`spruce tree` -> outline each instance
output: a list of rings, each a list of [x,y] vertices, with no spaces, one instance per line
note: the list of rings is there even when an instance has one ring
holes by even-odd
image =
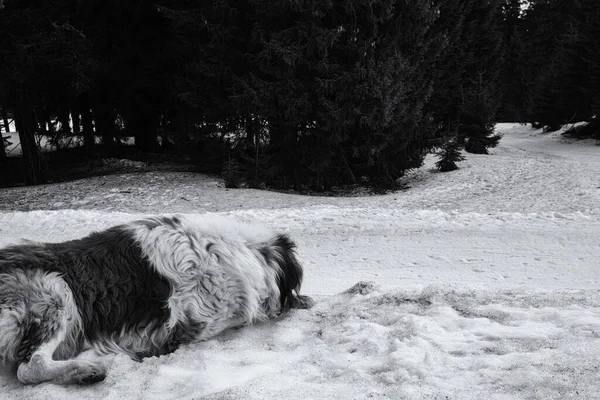
[[[449,135],[443,139],[441,147],[435,153],[439,158],[435,165],[440,172],[449,172],[458,169],[457,163],[463,161],[465,158],[462,153],[462,149],[464,149],[463,139],[454,133],[458,130],[449,128]]]
[[[370,172],[384,183],[391,184],[408,169],[420,166],[435,128],[427,111],[426,106],[431,97],[433,82],[432,69],[441,49],[441,37],[432,27],[438,16],[438,9],[428,1],[396,1],[389,19],[382,25],[375,53],[367,66],[369,94],[374,102],[372,113],[360,117],[358,141],[353,142],[364,155]],[[365,132],[370,132],[371,137],[366,137]]]
[[[221,2],[205,7],[204,61],[198,61],[196,81],[229,82],[220,86],[222,110],[229,110],[236,121],[247,120],[248,115],[256,121],[264,121],[265,140],[258,152],[264,162],[254,162],[247,168],[254,178],[253,166],[260,166],[262,178],[268,184],[287,187],[325,189],[337,184],[352,183],[362,180],[390,185],[407,169],[421,164],[433,126],[423,107],[431,96],[432,64],[437,54],[436,37],[430,28],[438,13],[427,0],[418,2],[348,0],[334,3],[314,1],[287,3],[276,1]],[[251,137],[246,124],[245,135]],[[222,74],[217,80],[214,74]],[[245,140],[234,143],[249,143]]]
[[[580,52],[579,59],[582,64],[581,70],[584,74],[585,80],[580,82],[582,93],[590,107],[583,108],[588,111],[590,115],[583,115],[582,119],[588,122],[581,130],[581,134],[594,137],[600,140],[600,8],[595,0],[580,0],[577,18],[580,21],[579,28],[581,39],[580,45],[578,49]]]
[[[497,115],[498,121],[513,122],[526,120],[525,114],[526,106],[524,101],[525,97],[525,88],[528,86],[524,76],[523,68],[523,64],[528,55],[524,50],[526,45],[524,41],[525,32],[523,20],[524,6],[524,0],[504,0],[502,7],[502,29],[503,33],[502,52],[502,64],[499,80],[501,100]]]
[[[596,18],[598,14],[596,3],[591,1],[545,0],[531,1],[523,22],[527,47],[523,50],[527,55],[523,62],[523,69],[525,73],[525,81],[529,83],[526,89],[525,100],[527,107],[527,121],[542,126],[547,130],[555,130],[564,124],[590,120],[594,114],[594,102],[595,90],[586,90],[592,87],[596,70],[594,60],[597,56],[593,49],[597,44],[597,25]]]
[[[471,87],[469,91],[465,94],[465,106],[461,116],[461,122],[460,129],[461,135],[466,139],[464,148],[467,152],[477,154],[488,154],[488,149],[496,147],[501,138],[499,135],[495,134],[495,113],[498,106],[498,95],[496,91],[496,87],[494,83],[484,82],[483,72],[479,77],[479,83]]]
[[[439,1],[440,17],[436,24],[436,29],[446,37],[446,43],[436,70],[436,78],[433,97],[430,106],[438,128],[437,138],[431,143],[437,148],[455,148],[463,143],[468,152],[487,153],[487,148],[496,146],[500,138],[494,134],[494,124],[499,103],[498,80],[500,64],[502,35],[499,29],[500,3],[496,0]],[[444,152],[443,156],[447,158],[449,153]]]
[[[499,106],[500,96],[498,84],[501,62],[501,52],[502,34],[500,30],[501,12],[499,0],[475,0],[471,12],[467,17],[466,26],[466,38],[468,42],[465,63],[465,72],[463,84],[461,88],[461,133],[466,139],[465,150],[472,153],[487,154],[489,148],[495,147],[501,138],[495,134],[496,112]]]

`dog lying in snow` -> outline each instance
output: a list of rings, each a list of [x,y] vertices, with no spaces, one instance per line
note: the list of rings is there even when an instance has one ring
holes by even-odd
[[[27,384],[49,381],[64,384],[87,384],[104,380],[114,353],[124,353],[135,359],[171,353],[181,344],[207,339],[228,328],[273,318],[292,308],[307,308],[313,304],[309,297],[299,295],[302,277],[302,269],[295,255],[294,244],[287,236],[275,233],[265,227],[216,216],[154,217],[114,227],[77,240],[53,244],[28,243],[0,249],[0,361],[16,369],[18,380]]]

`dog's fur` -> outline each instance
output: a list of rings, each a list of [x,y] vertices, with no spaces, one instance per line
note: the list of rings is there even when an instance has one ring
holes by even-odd
[[[217,216],[151,217],[95,233],[82,239],[53,244],[29,243],[0,249],[0,362],[14,367],[21,382],[93,383],[105,379],[113,354],[124,353],[135,359],[171,353],[181,344],[209,338],[230,327],[271,319],[292,308],[309,308],[313,300],[299,294],[303,271],[295,255],[294,244],[287,236],[275,233],[265,227]]]

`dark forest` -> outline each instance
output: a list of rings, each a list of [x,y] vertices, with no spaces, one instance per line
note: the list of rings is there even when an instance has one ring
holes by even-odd
[[[439,170],[452,172],[469,153],[485,154],[501,140],[494,130],[496,121],[529,123],[549,131],[581,121],[576,135],[600,138],[600,8],[595,0],[406,0],[274,1],[270,0],[214,1],[159,0],[154,2],[130,0],[4,0],[0,4],[0,184],[42,184],[59,179],[56,165],[85,166],[86,173],[93,174],[95,161],[107,157],[132,157],[150,162],[158,160],[185,162],[199,171],[222,174],[228,186],[265,187],[323,191],[337,185],[357,184],[393,188],[406,171],[420,166],[428,153],[437,153]],[[6,148],[11,121],[18,132],[23,157],[8,157]],[[56,152],[41,152],[40,138],[44,136]]]

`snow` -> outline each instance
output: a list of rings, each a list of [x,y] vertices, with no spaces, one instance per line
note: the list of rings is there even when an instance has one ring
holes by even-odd
[[[0,198],[0,247],[21,240],[62,241],[148,214],[213,212],[256,219],[290,234],[298,244],[299,257],[305,268],[304,294],[312,295],[317,303],[311,310],[296,310],[276,321],[229,331],[209,341],[183,347],[170,355],[137,362],[118,356],[106,381],[89,387],[65,387],[49,384],[25,388],[8,375],[0,375],[0,399],[238,399],[351,399],[380,398],[403,399],[599,399],[600,319],[600,148],[595,141],[568,141],[558,133],[548,134],[517,124],[498,124],[503,139],[490,155],[469,155],[458,171],[442,174],[433,171],[434,157],[404,178],[410,189],[379,196],[345,197],[313,197],[249,189],[227,190],[217,178],[177,172],[132,173],[29,188],[2,189]]]

